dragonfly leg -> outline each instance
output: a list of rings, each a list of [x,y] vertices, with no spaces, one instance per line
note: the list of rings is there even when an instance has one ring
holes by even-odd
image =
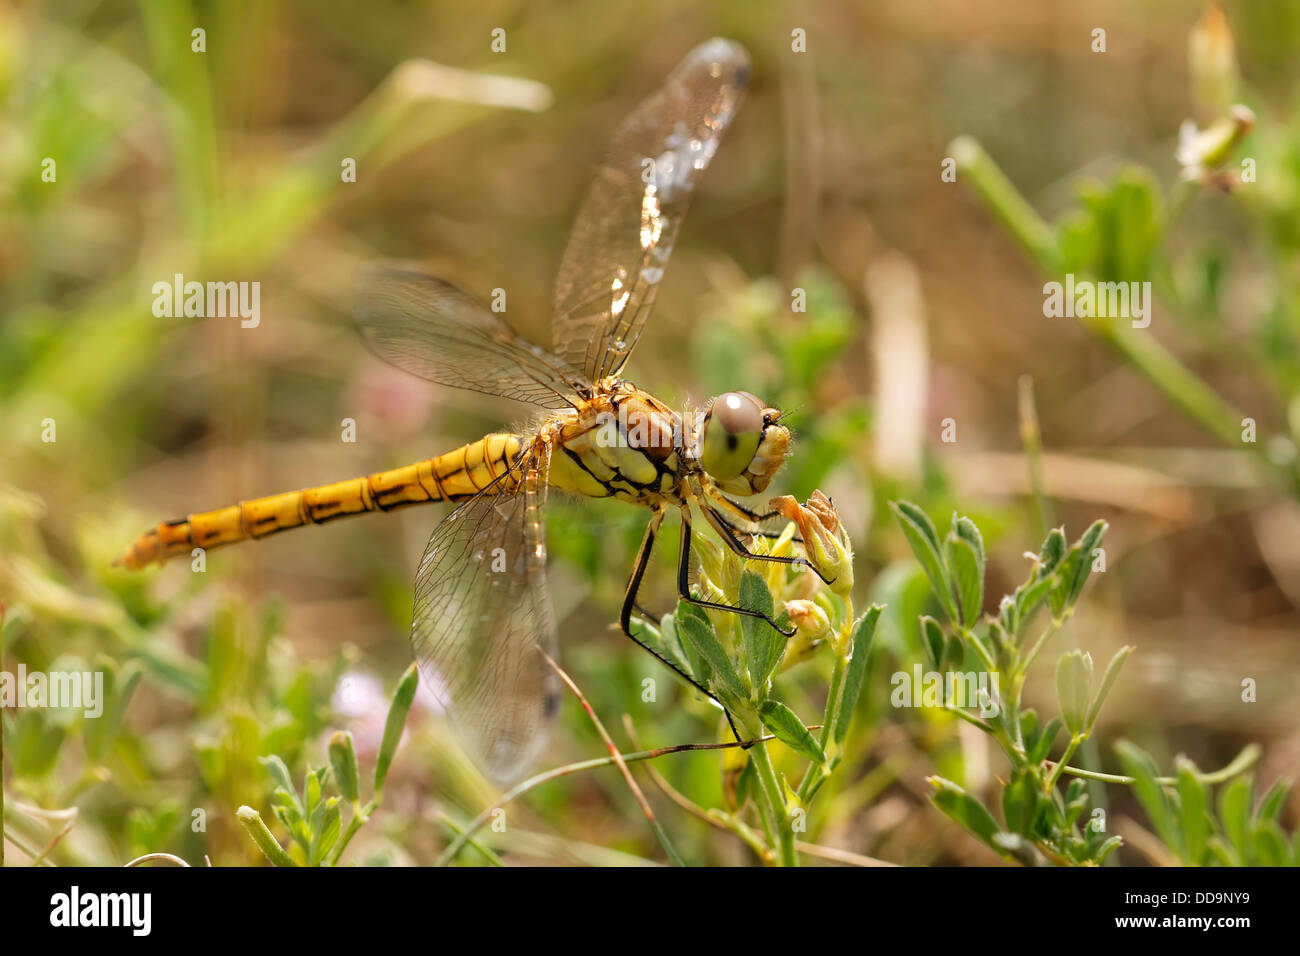
[[[723,538],[731,550],[747,560],[766,561],[811,569],[826,584],[832,584],[834,579],[829,579],[815,566],[805,558],[755,554],[747,549],[734,530],[719,512],[707,505],[703,510],[704,515]]]
[[[706,482],[703,487],[708,497],[727,511],[749,523],[757,525],[782,515],[775,510],[764,513],[760,513],[731,498]],[[772,539],[780,538],[780,533],[760,530],[754,532],[739,528],[728,519],[728,524],[735,532]],[[802,544],[802,538],[796,534],[792,540],[798,544]],[[716,511],[717,516],[722,518],[722,511]]]
[[[763,620],[787,638],[795,636],[796,628],[792,627],[787,631],[782,628],[770,617],[762,612],[696,598],[690,592],[689,582],[690,562],[690,547],[692,528],[688,515],[683,511],[683,520],[678,572],[678,592],[682,600],[697,606],[718,610],[722,610],[753,617]]]
[[[753,537],[760,537],[772,540],[779,539],[783,533],[763,530],[751,530],[744,528],[732,523],[731,520],[720,512],[718,515],[737,535],[743,535]]]
[[[743,740],[736,727],[729,711],[716,696],[673,662],[634,635],[630,627],[632,610],[636,610],[644,616],[653,618],[639,607],[636,600],[640,585],[644,576],[658,531],[664,516],[663,510],[655,510],[643,538],[627,588],[620,616],[620,626],[626,636],[636,644],[649,653],[704,695],[722,707],[732,731],[738,742]]]

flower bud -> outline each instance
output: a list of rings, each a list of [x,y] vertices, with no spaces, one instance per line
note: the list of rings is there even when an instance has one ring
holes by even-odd
[[[814,491],[806,505],[800,505],[791,495],[772,499],[768,504],[772,509],[795,522],[798,528],[807,560],[829,583],[831,591],[843,597],[849,596],[853,583],[852,549],[846,533],[830,500],[819,491]]]
[[[831,628],[831,621],[826,611],[812,600],[795,599],[785,602],[784,609],[798,630],[800,636],[812,640],[818,640],[829,635]]]

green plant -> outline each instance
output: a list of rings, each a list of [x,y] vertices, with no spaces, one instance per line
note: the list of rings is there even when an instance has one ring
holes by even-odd
[[[1281,779],[1273,784],[1252,811],[1254,783],[1252,775],[1229,772],[1248,766],[1258,756],[1258,748],[1248,747],[1230,768],[1216,774],[1203,774],[1191,760],[1181,755],[1175,758],[1176,775],[1172,779],[1158,777],[1153,759],[1133,743],[1121,740],[1114,748],[1132,783],[1133,789],[1166,851],[1156,856],[1156,862],[1189,866],[1300,866],[1300,831],[1287,835],[1280,820],[1292,783]],[[1215,807],[1212,787],[1222,784]]]
[[[293,843],[287,852],[269,831],[259,812],[247,805],[239,807],[236,817],[262,853],[276,866],[337,865],[355,834],[367,823],[381,803],[384,784],[418,685],[418,669],[413,663],[402,677],[393,696],[373,773],[373,796],[363,805],[361,801],[359,767],[351,733],[341,731],[333,734],[329,743],[329,765],[307,771],[301,793],[296,792],[287,766],[277,755],[259,758],[275,786],[273,813],[288,831]],[[342,827],[342,803],[350,808],[350,819],[345,832]],[[338,794],[326,796],[325,789],[332,779]]]
[[[1227,770],[1204,775],[1182,757],[1175,781],[1156,778],[1153,761],[1130,743],[1116,746],[1129,776],[1103,774],[1069,766],[1078,748],[1091,737],[1101,709],[1133,647],[1121,647],[1096,680],[1091,654],[1077,649],[1062,653],[1056,664],[1056,693],[1060,714],[1042,722],[1036,710],[1022,706],[1022,693],[1034,662],[1070,619],[1101,551],[1106,522],[1096,521],[1071,545],[1061,528],[1051,530],[1036,556],[1027,580],[999,602],[997,614],[983,615],[985,558],[982,536],[971,519],[954,514],[948,535],[942,540],[928,514],[911,502],[899,501],[890,505],[909,545],[924,570],[945,621],[924,614],[917,619],[926,661],[938,673],[973,661],[991,678],[979,700],[980,717],[964,709],[977,702],[941,699],[939,705],[988,734],[1005,754],[1011,769],[1000,785],[1001,824],[979,799],[951,780],[932,775],[933,801],[938,808],[1004,858],[1026,864],[1099,865],[1122,844],[1121,837],[1106,834],[1103,813],[1090,814],[1085,777],[1133,786],[1161,836],[1184,863],[1201,863],[1213,851],[1221,862],[1287,858],[1291,851],[1276,821],[1286,790],[1273,792],[1253,824],[1248,827],[1239,795],[1231,799],[1232,828],[1205,817],[1209,785],[1243,771],[1258,753],[1249,747]],[[1209,832],[1228,834],[1212,851],[1206,837]],[[1044,609],[1048,619],[1034,637],[1033,623]],[[1064,750],[1053,760],[1052,754],[1064,730]],[[1064,772],[1077,777],[1062,790],[1059,783]],[[1238,778],[1229,788],[1235,795],[1243,785]]]
[[[1182,175],[1164,190],[1155,172],[1129,162],[1104,181],[1083,178],[1077,185],[1078,204],[1053,225],[1044,220],[974,137],[960,136],[948,146],[960,176],[1048,280],[1059,281],[1068,275],[1099,282],[1149,282],[1160,303],[1161,324],[1174,329],[1184,350],[1218,359],[1234,356],[1261,371],[1260,381],[1273,393],[1268,419],[1255,428],[1256,412],[1237,406],[1144,326],[1133,328],[1127,318],[1097,315],[1080,318],[1087,331],[1106,344],[1189,419],[1228,448],[1246,450],[1261,471],[1294,496],[1300,496],[1300,351],[1296,347],[1300,310],[1292,269],[1300,240],[1295,224],[1300,208],[1300,127],[1286,121],[1287,111],[1252,110],[1239,100],[1255,101],[1240,76],[1224,16],[1214,4],[1193,31],[1191,50],[1192,103],[1203,129],[1186,120],[1177,153]],[[1231,281],[1248,277],[1253,296],[1234,304],[1226,295]],[[1198,204],[1209,206],[1214,228],[1199,232],[1188,214]],[[1239,241],[1226,248],[1221,235],[1237,225],[1236,219],[1251,227]],[[1249,330],[1242,336],[1233,327],[1243,325]]]
[[[782,865],[797,865],[796,834],[805,828],[807,806],[841,761],[844,743],[867,669],[867,657],[882,607],[874,606],[855,619],[851,594],[853,583],[852,546],[828,499],[816,492],[804,507],[791,498],[775,499],[772,505],[793,520],[776,539],[754,538],[751,546],[758,555],[803,559],[809,565],[746,561],[704,537],[699,548],[701,570],[696,590],[698,597],[764,614],[783,628],[794,622],[797,634],[789,640],[761,618],[699,607],[684,601],[655,625],[642,620],[634,622],[639,637],[705,687],[725,706],[740,736],[754,742],[747,750],[736,751],[726,766],[728,809],[710,814],[743,837],[764,860]],[[774,692],[773,677],[781,670],[806,659],[825,645],[834,659],[820,731],[817,736]],[[797,787],[775,770],[765,732],[808,762]],[[757,809],[763,835],[756,834],[742,818],[750,803]]]

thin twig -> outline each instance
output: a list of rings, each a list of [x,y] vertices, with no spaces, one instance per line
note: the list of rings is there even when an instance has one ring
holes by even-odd
[[[1258,760],[1262,752],[1258,744],[1253,743],[1246,746],[1231,763],[1217,771],[1206,773],[1195,774],[1196,779],[1206,784],[1217,784],[1229,779],[1246,770]],[[1104,773],[1066,765],[1062,772],[1078,777],[1112,783],[1131,785],[1137,781],[1132,776]],[[1157,785],[1169,787],[1177,785],[1177,777],[1155,777]],[[1048,760],[1045,765],[1055,767],[1056,762]]]
[[[476,839],[470,839],[467,844],[477,850],[487,861],[492,867],[504,867],[504,861],[494,852]],[[463,832],[463,828],[459,825],[445,812],[438,812],[438,819],[454,833],[458,835]]]
[[[669,799],[692,815],[717,828],[733,834],[746,843],[765,865],[770,864],[772,852],[765,844],[759,834],[733,814],[728,812],[707,810],[692,801],[669,783],[652,763],[647,763],[646,770],[651,779]],[[625,728],[634,746],[641,746],[639,736],[629,714],[624,714],[623,719]]]
[[[673,863],[679,866],[685,865],[666,834],[658,822],[646,798],[630,772],[619,750],[585,697],[574,681],[567,674],[545,651],[539,651],[546,661],[577,698],[604,741],[607,749],[618,767],[629,789],[641,808],[649,824]]]
[[[1050,508],[1044,488],[1043,471],[1043,448],[1034,395],[1032,376],[1026,374],[1019,377],[1018,408],[1021,437],[1027,462],[1031,488],[1038,524],[1038,538],[1044,538],[1053,525]]]
[[[810,855],[859,867],[896,867],[898,864],[836,848],[798,841],[796,845],[797,849]]]
[[[471,821],[464,831],[443,853],[436,862],[434,866],[446,866],[464,847],[469,837],[488,822],[495,810],[503,808],[511,802],[539,785],[577,772],[615,765],[614,757],[592,758],[536,774],[513,787]],[[750,740],[735,742],[682,744],[622,755],[623,762],[630,763],[653,759],[667,754],[707,750],[717,750],[752,746],[757,743],[776,739],[771,734]]]
[[[38,865],[45,861],[62,840],[71,830],[75,824],[75,814],[58,833],[53,838],[37,858],[33,860],[31,865]]]

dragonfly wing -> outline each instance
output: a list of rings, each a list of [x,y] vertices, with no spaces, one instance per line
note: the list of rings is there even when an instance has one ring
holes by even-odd
[[[550,722],[560,706],[559,680],[539,651],[556,658],[556,625],[546,588],[544,514],[549,451],[527,452],[514,466],[521,485],[514,494],[495,494],[492,486],[462,504],[436,527],[423,555],[416,578],[412,633],[413,647],[425,681],[446,710],[469,751],[490,776],[502,783],[521,777],[545,743]]]
[[[405,265],[385,263],[366,268],[360,283],[355,318],[364,339],[377,356],[404,370],[429,381],[532,403],[549,409],[573,405],[575,390],[583,386],[583,378],[557,357],[517,337],[501,318],[449,283]]]
[[[740,102],[749,71],[749,59],[742,46],[716,38],[696,47],[668,77],[663,87],[640,104],[617,128],[607,155],[580,210],[559,271],[553,320],[554,352],[593,382],[621,370],[638,338],[651,309],[696,180],[709,163]]]

